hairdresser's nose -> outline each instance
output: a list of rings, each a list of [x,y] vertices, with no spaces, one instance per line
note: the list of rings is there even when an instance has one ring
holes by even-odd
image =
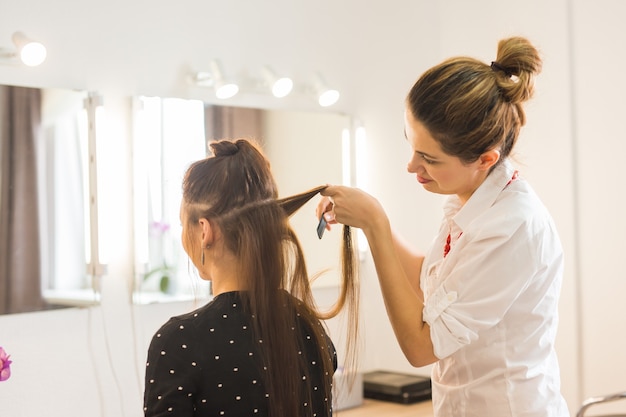
[[[423,166],[423,161],[416,152],[412,152],[412,155],[407,165],[407,171],[410,173],[414,173],[423,172],[424,167]]]

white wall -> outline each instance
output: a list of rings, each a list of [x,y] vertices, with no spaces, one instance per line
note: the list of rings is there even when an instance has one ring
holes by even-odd
[[[573,40],[576,47],[573,60],[576,116],[574,120],[577,171],[576,175],[578,220],[580,287],[581,304],[580,325],[582,331],[580,349],[583,360],[581,369],[583,393],[602,393],[624,390],[626,386],[626,361],[623,356],[626,351],[626,315],[623,295],[626,291],[626,276],[623,271],[624,245],[622,237],[626,232],[626,222],[624,215],[623,155],[626,151],[626,136],[624,125],[626,87],[613,72],[625,65],[626,36],[623,22],[626,15],[626,2],[602,0],[592,5],[581,0],[576,2],[573,17],[575,30]]]
[[[420,73],[449,55],[466,54],[493,61],[498,38],[514,34],[529,36],[543,50],[545,69],[538,82],[536,99],[528,106],[529,121],[520,141],[518,154],[523,174],[531,180],[557,220],[567,254],[558,344],[563,376],[563,391],[573,412],[584,397],[625,389],[625,310],[620,298],[626,288],[620,269],[621,243],[626,227],[621,211],[622,193],[620,168],[624,147],[623,120],[625,88],[620,73],[626,63],[622,53],[626,48],[622,22],[626,16],[626,3],[620,0],[569,0],[515,2],[498,0],[464,1],[397,0],[393,2],[332,1],[321,0],[304,7],[301,2],[274,0],[268,2],[197,0],[173,2],[109,1],[105,2],[20,0],[0,0],[0,46],[9,46],[11,34],[18,29],[47,43],[49,59],[38,69],[0,65],[0,83],[93,90],[103,95],[106,109],[106,133],[100,143],[99,168],[106,173],[100,197],[110,203],[105,213],[105,225],[114,244],[109,247],[109,275],[104,278],[101,307],[0,317],[0,342],[12,355],[14,376],[0,385],[0,416],[141,416],[142,362],[151,333],[168,317],[193,307],[189,303],[131,307],[129,285],[132,279],[132,260],[129,96],[135,94],[207,98],[184,81],[189,69],[202,69],[210,59],[219,58],[227,69],[241,73],[269,64],[302,80],[318,69],[343,93],[334,110],[354,115],[368,128],[368,188],[387,208],[395,226],[406,233],[407,238],[423,248],[430,242],[441,215],[439,197],[425,194],[405,171],[407,148],[402,134],[403,97]],[[363,369],[384,368],[414,372],[403,358],[388,323],[370,257],[362,262],[364,343]],[[277,105],[257,96],[232,103]],[[314,110],[313,104],[299,99],[288,104]]]

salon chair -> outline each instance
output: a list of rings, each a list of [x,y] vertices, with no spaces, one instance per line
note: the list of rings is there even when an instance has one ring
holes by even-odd
[[[617,393],[604,396],[596,397],[591,397],[583,401],[582,405],[578,411],[575,417],[583,417],[587,416],[586,412],[592,406],[605,403],[622,399],[626,399],[626,391]],[[626,405],[624,408],[624,413],[620,414],[600,415],[594,414],[593,417],[626,417]],[[588,417],[592,417],[591,415]]]

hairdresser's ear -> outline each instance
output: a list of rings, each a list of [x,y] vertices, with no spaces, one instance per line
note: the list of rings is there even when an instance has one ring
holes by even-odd
[[[205,218],[200,218],[198,222],[201,229],[202,247],[207,247],[213,244],[215,237],[216,230],[209,220]]]
[[[478,161],[479,163],[479,169],[487,171],[491,168],[497,163],[500,158],[500,151],[493,149],[484,153],[480,156]]]

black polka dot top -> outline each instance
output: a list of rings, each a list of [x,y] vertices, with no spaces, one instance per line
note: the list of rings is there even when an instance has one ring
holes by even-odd
[[[145,377],[144,412],[146,417],[165,416],[268,417],[268,401],[271,401],[262,381],[263,366],[260,362],[258,341],[253,337],[249,314],[242,309],[238,292],[227,292],[219,295],[206,305],[190,313],[172,318],[159,329],[152,339],[148,352]],[[307,345],[301,354],[307,355],[307,362],[311,364],[310,375],[312,379],[311,387],[314,391],[312,404],[303,403],[303,414],[318,417],[332,417],[332,399],[323,392],[323,370],[309,326],[303,322],[297,330],[302,332],[302,338]],[[324,352],[332,352],[335,370],[337,365],[335,348],[327,335],[329,346]],[[312,413],[305,412],[304,407],[313,407]]]

